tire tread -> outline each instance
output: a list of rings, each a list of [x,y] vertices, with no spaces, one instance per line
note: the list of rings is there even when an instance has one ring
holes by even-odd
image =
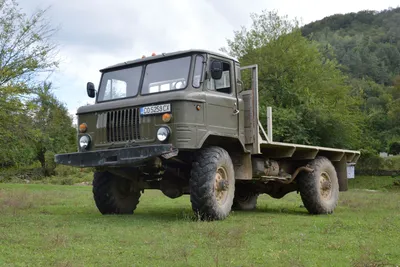
[[[338,201],[339,188],[337,174],[335,169],[330,160],[324,157],[318,157],[310,163],[311,167],[315,171],[310,173],[304,173],[298,181],[300,194],[304,205],[308,211],[312,214],[332,214],[337,205]],[[332,203],[326,203],[322,200],[320,198],[318,187],[319,187],[318,182],[320,181],[316,177],[320,170],[328,171],[332,183],[333,189],[332,194]]]
[[[215,204],[212,191],[215,173],[219,161],[224,160],[228,160],[229,163],[227,167],[232,169],[226,171],[233,174],[233,165],[227,151],[222,148],[213,146],[205,148],[199,151],[197,156],[192,164],[190,184],[190,199],[193,211],[203,219],[213,220],[216,219],[223,219],[228,216],[228,212],[223,212],[215,207]],[[227,200],[232,202],[233,200],[233,196],[229,196],[232,200]],[[233,179],[233,185],[229,185],[234,187],[234,176]]]
[[[135,192],[130,196],[132,201],[125,204],[129,205],[122,206],[118,202],[115,194],[112,190],[117,178],[108,172],[94,172],[93,186],[92,190],[95,203],[99,211],[103,214],[132,214],[138,205],[140,196],[140,192]]]

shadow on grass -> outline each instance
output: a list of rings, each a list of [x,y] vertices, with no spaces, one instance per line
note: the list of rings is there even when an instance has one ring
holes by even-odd
[[[56,216],[63,221],[67,220],[70,223],[83,223],[100,224],[115,223],[140,225],[145,224],[178,222],[189,223],[201,222],[201,221],[192,210],[190,207],[157,207],[142,209],[144,208],[138,209],[132,214],[123,214],[125,215],[115,214],[103,215],[95,208],[87,208],[72,210],[66,207],[57,207],[57,209],[51,210],[38,210],[34,212],[47,216]],[[251,217],[257,217],[258,219],[264,215],[267,219],[270,215],[279,216],[310,216],[306,209],[302,210],[285,208],[268,208],[260,207],[251,211],[232,211],[230,217],[223,221],[248,219]]]
[[[95,207],[85,209],[72,211],[65,208],[54,210],[46,214],[52,216],[68,217],[68,220],[76,220],[89,221],[93,220],[94,223],[111,221],[113,222],[120,221],[124,222],[128,221],[137,222],[169,222],[186,221],[188,222],[193,221],[197,221],[191,209],[186,208],[172,207],[164,207],[160,208],[156,207],[143,209],[143,208],[135,210],[133,214],[109,214],[103,215]]]
[[[155,208],[148,209],[145,211],[137,211],[132,215],[99,215],[105,217],[110,217],[121,218],[130,217],[134,220],[149,221],[157,221],[174,222],[178,221],[195,222],[200,221],[199,219],[190,208],[180,208],[174,207],[172,208],[163,208],[162,210]],[[241,211],[233,210],[231,213],[232,217],[236,217],[267,216],[272,214],[276,215],[289,216],[287,215],[296,216],[311,216],[306,209],[302,210],[291,209],[285,208],[266,208],[260,207],[250,211]]]
[[[168,205],[165,201],[157,199],[153,204],[147,199],[135,210],[134,214],[128,215],[102,215],[97,209],[93,201],[81,203],[80,201],[87,201],[87,199],[81,199],[77,202],[72,195],[63,192],[59,192],[52,194],[33,193],[26,190],[12,190],[8,191],[0,191],[0,214],[5,215],[13,214],[23,216],[35,216],[39,215],[45,218],[48,216],[55,216],[64,220],[68,216],[67,220],[73,223],[75,221],[93,221],[98,224],[110,220],[114,222],[120,220],[123,222],[129,221],[146,222],[175,222],[179,221],[186,222],[193,222],[200,221],[199,217],[192,211],[190,202],[174,201]],[[275,205],[259,203],[256,209],[251,211],[232,211],[232,217],[246,217],[257,216],[280,215],[285,216],[289,215],[296,216],[309,216],[307,209],[291,204]]]
[[[311,216],[305,208],[302,208],[302,210],[290,208],[292,209],[290,209],[282,207],[282,208],[275,207],[271,208],[267,207],[258,207],[254,210],[246,211],[234,211],[234,213],[239,215],[244,214],[249,215],[254,214],[267,214],[265,215],[272,214],[279,214],[284,215],[307,216]]]

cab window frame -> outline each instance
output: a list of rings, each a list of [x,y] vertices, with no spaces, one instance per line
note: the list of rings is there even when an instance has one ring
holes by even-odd
[[[201,54],[194,54],[193,64],[192,83],[192,87],[197,89],[200,88],[201,88],[201,84],[204,83],[204,79],[203,81],[204,75],[205,57]],[[200,78],[199,76],[198,84],[195,84],[195,80],[196,72],[197,71],[199,70],[200,74],[199,72]],[[200,60],[201,60],[198,66],[197,64],[199,59]]]
[[[210,66],[213,61],[219,61],[225,64],[229,67],[229,87],[223,87],[225,88],[229,88],[229,92],[221,91],[223,90],[218,90],[214,88],[210,88],[209,85],[210,82],[216,80],[213,80],[208,69],[208,74],[205,80],[204,81],[204,86],[207,91],[214,92],[220,94],[233,96],[235,94],[235,90],[233,86],[233,84],[234,78],[231,76],[234,76],[232,64],[232,62],[233,61],[222,58],[215,56],[210,56],[207,65]],[[223,74],[220,80],[224,78]],[[215,83],[214,81],[214,85],[215,87]]]

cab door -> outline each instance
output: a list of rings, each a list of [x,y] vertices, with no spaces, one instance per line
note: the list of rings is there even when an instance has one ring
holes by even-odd
[[[205,82],[207,113],[207,122],[209,131],[214,132],[218,135],[221,135],[234,137],[238,137],[239,131],[238,123],[239,121],[239,112],[238,101],[235,88],[235,68],[232,61],[215,57],[210,57],[208,66],[211,66],[212,61],[216,60],[222,62],[222,75],[220,79],[214,79],[208,74]]]

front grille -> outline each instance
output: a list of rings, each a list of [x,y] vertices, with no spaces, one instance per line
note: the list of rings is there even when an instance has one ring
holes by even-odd
[[[140,139],[139,118],[139,109],[135,108],[136,109],[126,109],[114,111],[107,112],[107,142],[127,141],[132,140],[136,140]]]
[[[128,108],[130,109],[125,109],[110,111],[104,113],[98,114],[98,120],[97,126],[99,133],[99,139],[100,143],[106,143],[123,141],[140,140],[140,131],[139,112],[139,108]]]

